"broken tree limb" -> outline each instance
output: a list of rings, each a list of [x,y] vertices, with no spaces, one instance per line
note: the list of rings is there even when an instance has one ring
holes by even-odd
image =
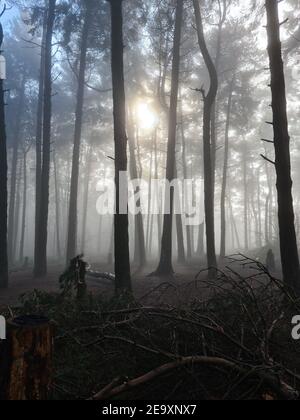
[[[298,393],[288,385],[276,378],[263,372],[260,367],[249,372],[246,368],[228,360],[215,357],[193,356],[183,358],[180,360],[162,365],[143,375],[113,388],[110,385],[102,390],[91,398],[91,400],[104,400],[119,396],[124,393],[132,390],[137,387],[141,386],[163,375],[179,368],[196,365],[202,365],[226,368],[241,374],[247,374],[252,377],[256,377],[267,384],[277,394],[279,399],[286,400],[296,400],[298,397]]]

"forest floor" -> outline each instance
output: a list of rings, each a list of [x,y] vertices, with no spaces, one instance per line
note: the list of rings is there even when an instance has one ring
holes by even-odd
[[[147,276],[154,267],[138,273],[133,272],[133,287],[134,295],[115,297],[113,284],[109,281],[100,283],[95,279],[88,279],[88,297],[80,301],[74,295],[62,296],[59,292],[59,277],[64,268],[54,265],[49,267],[49,275],[43,280],[34,280],[29,270],[12,273],[9,290],[0,293],[0,312],[7,316],[33,314],[46,316],[56,324],[54,361],[55,371],[52,398],[57,400],[108,399],[120,396],[125,399],[178,400],[254,400],[300,399],[300,348],[297,341],[291,339],[291,318],[300,312],[300,302],[287,291],[276,273],[271,274],[257,261],[240,256],[227,261],[220,269],[215,281],[208,280],[207,272],[195,263],[188,266],[174,266],[176,273],[172,278],[159,279]],[[109,272],[112,267],[92,265],[93,271]],[[19,294],[27,294],[19,301]]]
[[[150,265],[147,269],[137,272],[133,267],[132,277],[134,296],[139,300],[143,300],[152,301],[158,304],[167,302],[176,304],[189,301],[194,292],[191,287],[187,288],[181,286],[192,284],[198,272],[204,268],[195,263],[190,265],[175,265],[175,274],[172,278],[162,279],[154,277],[147,277],[155,267]],[[48,274],[45,278],[39,279],[34,279],[31,269],[15,271],[10,274],[9,289],[0,291],[0,307],[11,306],[17,305],[20,296],[35,290],[52,293],[59,292],[59,278],[65,267],[58,265],[50,265],[48,268]],[[105,297],[110,298],[113,294],[113,284],[109,281],[99,281],[96,279],[88,278],[88,291],[94,294],[101,294]],[[104,272],[113,272],[113,267],[96,264],[91,266],[93,270]],[[186,293],[175,293],[179,285],[182,290],[186,289]],[[158,288],[157,292],[152,290]]]

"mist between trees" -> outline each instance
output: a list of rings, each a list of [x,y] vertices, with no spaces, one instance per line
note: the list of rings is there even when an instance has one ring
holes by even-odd
[[[130,287],[130,264],[146,267],[146,260],[159,263],[155,275],[173,274],[173,261],[196,262],[216,268],[225,256],[238,251],[264,258],[268,249],[273,249],[287,283],[296,290],[300,284],[298,248],[300,222],[299,167],[299,1],[276,2],[223,0],[202,2],[184,0],[150,1],[41,0],[11,1],[1,19],[4,32],[3,50],[7,65],[7,76],[3,83],[6,116],[2,120],[2,156],[8,156],[1,163],[1,194],[3,198],[1,236],[1,284],[6,288],[8,281],[7,270],[26,265],[37,278],[46,277],[50,260],[61,266],[82,251],[87,259],[101,265],[111,262],[114,253],[117,288]],[[160,188],[153,188],[155,181],[172,183],[180,179],[181,187],[168,189],[167,198]],[[191,180],[187,194],[182,187],[182,180]],[[124,185],[118,175],[123,172],[127,173]],[[127,176],[131,182],[128,202]]]

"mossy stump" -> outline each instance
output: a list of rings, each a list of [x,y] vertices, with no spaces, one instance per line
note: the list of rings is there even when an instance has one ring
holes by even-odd
[[[47,318],[34,316],[24,316],[7,321],[7,339],[0,343],[0,400],[10,400],[14,401],[23,400],[48,400],[52,384],[52,369],[53,347],[54,326]]]

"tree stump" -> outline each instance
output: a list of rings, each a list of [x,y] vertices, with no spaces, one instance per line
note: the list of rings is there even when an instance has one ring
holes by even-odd
[[[34,316],[24,316],[7,321],[7,340],[0,342],[0,400],[48,400],[50,390],[52,383],[52,365],[54,326],[47,318]]]

